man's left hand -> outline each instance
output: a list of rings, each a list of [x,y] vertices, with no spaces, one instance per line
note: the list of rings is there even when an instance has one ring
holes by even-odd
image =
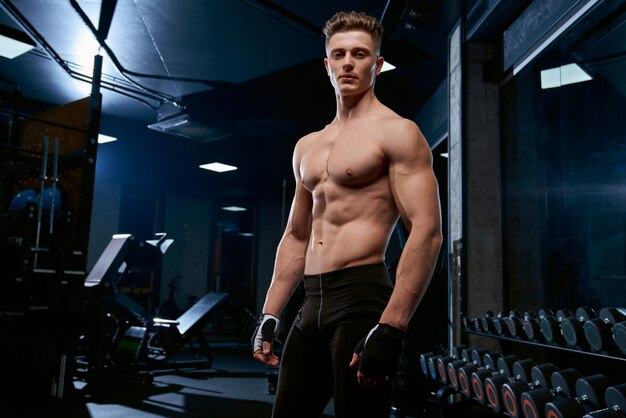
[[[356,348],[350,363],[350,367],[358,367],[357,378],[360,385],[371,386],[382,383],[387,382],[395,376],[398,368],[399,359],[402,349],[403,338],[404,334],[402,330],[386,324],[377,324],[359,343]]]

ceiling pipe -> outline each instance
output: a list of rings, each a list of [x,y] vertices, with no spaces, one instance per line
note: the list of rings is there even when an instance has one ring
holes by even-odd
[[[99,42],[104,42],[108,36],[108,34],[117,2],[117,0],[102,0],[101,6],[98,27],[98,34],[97,38]]]
[[[163,101],[167,102],[178,103],[175,97],[142,85],[131,78],[127,75],[137,75],[139,74],[128,70],[123,67],[113,52],[104,41],[103,39],[99,39],[99,33],[89,18],[80,6],[76,0],[70,0],[70,3],[84,23],[89,29],[100,45],[106,52],[115,67],[128,81],[141,90],[158,97]]]
[[[92,83],[92,77],[74,70],[69,66],[67,61],[63,60],[57,52],[48,43],[45,39],[9,0],[0,0],[0,4],[4,9],[24,30],[28,32],[45,51],[50,59],[51,58],[71,77],[81,82]],[[158,107],[145,100],[150,99],[160,102],[161,98],[151,95],[146,94],[145,92],[111,83],[103,81],[101,87],[139,102],[156,111]]]
[[[131,83],[141,89],[156,95],[160,95],[163,101],[176,103],[176,97],[149,88],[142,85],[129,77],[132,76],[142,78],[149,78],[174,81],[180,81],[197,83],[206,85],[213,88],[231,86],[234,84],[224,81],[200,79],[181,77],[176,77],[153,74],[142,73],[130,70],[124,67],[119,61],[114,53],[106,43],[104,39],[99,38],[98,31],[94,26],[86,14],[76,0],[69,0],[71,5],[92,33],[98,42],[100,46],[104,49],[118,71]]]

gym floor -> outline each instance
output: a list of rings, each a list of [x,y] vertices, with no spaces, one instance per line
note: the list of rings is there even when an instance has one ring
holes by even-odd
[[[62,400],[43,404],[34,403],[30,400],[15,400],[14,404],[0,409],[0,415],[4,418],[39,418],[43,417],[60,418],[150,418],[158,417],[181,418],[209,417],[214,418],[270,418],[274,396],[268,393],[268,380],[265,366],[251,358],[248,344],[230,343],[211,344],[213,359],[212,369],[181,371],[175,373],[161,372],[153,374],[151,382],[140,376],[127,376],[100,383],[97,389],[79,379],[74,382],[75,389]],[[328,405],[324,417],[333,417],[332,404]]]

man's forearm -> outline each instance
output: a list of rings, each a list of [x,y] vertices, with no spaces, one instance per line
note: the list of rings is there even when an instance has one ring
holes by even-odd
[[[394,289],[387,305],[381,316],[380,322],[391,325],[404,331],[408,326],[409,322],[426,291],[433,273],[434,267],[441,245],[442,238],[440,234],[433,234],[428,239],[414,240],[409,237],[401,255],[396,272]]]
[[[277,252],[272,280],[268,291],[263,309],[263,313],[269,313],[273,315],[278,316],[288,301],[301,279],[304,271],[304,264],[306,248],[307,243],[287,236],[282,239]]]

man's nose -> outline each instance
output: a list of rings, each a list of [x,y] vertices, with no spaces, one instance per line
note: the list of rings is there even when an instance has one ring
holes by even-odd
[[[343,67],[346,68],[352,68],[354,64],[353,63],[353,58],[350,54],[346,54],[343,61]]]

